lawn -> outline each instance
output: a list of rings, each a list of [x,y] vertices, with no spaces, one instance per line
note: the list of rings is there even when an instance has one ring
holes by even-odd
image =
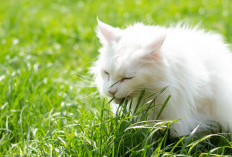
[[[232,141],[221,135],[210,135],[197,138],[193,135],[170,140],[168,136],[168,127],[174,121],[157,123],[153,121],[140,123],[134,115],[129,115],[124,109],[120,110],[116,116],[110,112],[107,98],[99,95],[93,83],[93,78],[88,72],[89,68],[96,59],[100,45],[94,31],[97,23],[97,17],[103,21],[114,26],[124,27],[136,22],[143,22],[147,24],[156,24],[167,26],[183,21],[193,26],[200,23],[202,28],[220,33],[224,36],[226,42],[232,44],[232,0],[196,0],[192,1],[180,0],[158,0],[154,1],[144,0],[127,1],[119,0],[112,1],[104,0],[1,0],[0,5],[0,132],[0,156],[152,156],[172,155],[203,156],[218,154],[232,154]]]

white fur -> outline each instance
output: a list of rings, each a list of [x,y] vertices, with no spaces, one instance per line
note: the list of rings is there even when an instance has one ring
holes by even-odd
[[[96,83],[101,93],[105,93],[108,96],[112,96],[108,91],[116,91],[115,98],[123,98],[128,96],[139,97],[134,91],[145,88],[149,93],[156,92],[167,86],[169,86],[159,99],[160,103],[165,100],[169,94],[172,96],[160,118],[162,119],[172,120],[177,119],[181,119],[181,121],[173,126],[179,135],[188,135],[198,124],[204,120],[211,120],[220,122],[225,130],[232,129],[232,56],[227,46],[220,35],[195,28],[190,28],[179,25],[168,28],[157,26],[147,26],[141,23],[135,24],[124,29],[114,28],[98,20],[98,25],[97,34],[103,46],[100,50],[100,54],[98,59],[92,69],[95,76]],[[112,87],[110,85],[123,78],[133,77],[133,78],[119,82]],[[106,75],[104,71],[108,72],[109,76]],[[144,102],[149,101],[149,99],[145,99]]]

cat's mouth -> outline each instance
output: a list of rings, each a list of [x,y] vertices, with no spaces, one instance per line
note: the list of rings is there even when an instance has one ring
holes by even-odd
[[[122,104],[122,103],[131,99],[131,98],[132,97],[128,96],[123,98],[118,98],[114,97],[114,101],[113,99],[114,103],[118,104]]]
[[[127,95],[127,96],[122,98],[118,98],[114,97],[114,101],[113,99],[114,103],[118,104],[122,104],[124,102],[132,99],[132,91],[131,93]]]
[[[114,97],[114,101],[113,99],[114,103],[119,104],[120,104],[126,99],[124,98],[118,98]]]

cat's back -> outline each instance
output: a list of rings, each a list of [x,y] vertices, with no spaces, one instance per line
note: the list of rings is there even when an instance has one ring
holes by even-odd
[[[167,31],[166,40],[165,38],[166,43],[166,47],[175,51],[177,51],[181,53],[186,53],[191,56],[191,54],[196,54],[203,57],[204,56],[219,56],[224,55],[228,56],[229,51],[228,46],[224,41],[223,37],[219,34],[214,32],[208,32],[204,30],[199,28],[198,26],[190,28],[191,27],[185,26],[180,26],[178,25],[174,27],[167,28],[166,33]]]
[[[201,82],[206,82],[210,81],[213,85],[216,82],[226,82],[232,86],[232,54],[230,51],[228,45],[224,41],[222,36],[216,33],[212,32],[208,32],[204,30],[197,27],[192,28],[176,26],[177,27],[173,27],[167,28],[167,34],[164,42],[162,46],[162,51],[165,59],[166,59],[168,67],[173,70],[175,75],[182,73],[192,78],[196,77],[203,81]]]

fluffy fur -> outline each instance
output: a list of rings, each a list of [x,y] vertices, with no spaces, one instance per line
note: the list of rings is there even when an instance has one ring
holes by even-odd
[[[95,77],[96,83],[100,91],[110,97],[115,97],[115,101],[118,102],[123,98],[137,98],[140,89],[146,89],[147,95],[160,91],[163,87],[168,87],[165,91],[159,98],[159,102],[163,102],[171,94],[171,98],[163,112],[160,119],[169,120],[180,119],[179,123],[174,123],[173,127],[176,131],[178,135],[187,135],[200,123],[205,120],[216,121],[220,123],[226,131],[232,127],[232,57],[227,45],[223,42],[223,38],[219,35],[211,32],[206,32],[197,27],[190,28],[179,25],[169,28],[158,26],[147,26],[141,23],[135,24],[124,29],[115,28],[98,20],[97,35],[102,45],[98,59],[92,68]],[[144,98],[143,102],[148,102],[150,98]],[[202,126],[205,128],[209,127],[207,123]],[[111,85],[118,81],[114,86]]]

